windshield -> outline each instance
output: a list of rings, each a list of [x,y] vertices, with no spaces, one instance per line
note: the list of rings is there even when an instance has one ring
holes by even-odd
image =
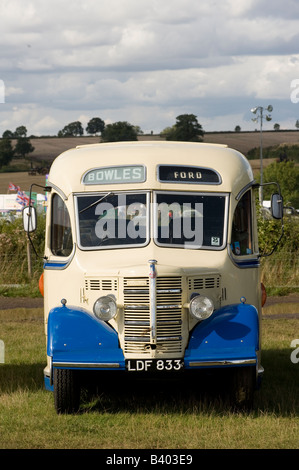
[[[76,204],[78,227],[77,226],[79,247],[85,249],[121,248],[146,245],[150,239],[150,207],[152,211],[154,224],[152,235],[156,244],[160,246],[199,249],[223,249],[226,242],[226,214],[228,202],[228,195],[173,192],[155,192],[150,203],[150,192],[120,193],[110,192],[76,196],[77,204]]]
[[[87,195],[77,196],[77,215],[79,223],[78,231],[79,233],[79,246],[84,249],[105,248],[114,247],[121,247],[147,244],[149,237],[149,226],[148,222],[149,218],[149,205],[148,201],[149,197],[149,193],[110,193],[105,194]]]
[[[190,248],[222,249],[225,244],[225,229],[226,211],[228,198],[226,195],[212,194],[186,193],[168,193],[163,192],[156,193],[155,202],[156,216],[155,238],[157,245],[165,246],[163,245]]]

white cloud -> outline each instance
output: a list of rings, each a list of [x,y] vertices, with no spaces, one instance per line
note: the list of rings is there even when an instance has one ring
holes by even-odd
[[[236,124],[251,128],[249,108],[255,105],[271,102],[277,115],[286,123],[291,123],[298,110],[290,98],[290,82],[299,77],[298,56],[299,22],[299,3],[293,0],[267,2],[263,0],[212,0],[208,2],[195,2],[191,0],[103,0],[51,0],[32,0],[25,2],[18,0],[1,0],[0,37],[1,42],[0,73],[6,88],[6,102],[0,105],[0,136],[4,126],[12,129],[24,123],[30,133],[45,134],[56,133],[69,122],[98,116],[107,121],[126,120],[140,126],[144,130],[159,131],[175,122],[175,117],[183,112],[195,113],[205,129],[211,130],[234,129]]]
[[[5,101],[5,85],[3,81],[4,80],[0,80],[0,103],[4,103]]]
[[[31,128],[33,132],[30,132],[34,135],[51,135],[53,128],[59,128],[59,122],[54,118],[50,115],[46,115],[42,117],[36,116]]]
[[[16,87],[10,86],[5,88],[5,96],[8,97],[12,96],[13,95],[21,95],[25,92],[24,91],[21,87]]]

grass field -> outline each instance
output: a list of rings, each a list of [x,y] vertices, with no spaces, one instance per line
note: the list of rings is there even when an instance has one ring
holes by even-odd
[[[299,391],[298,372],[299,364],[292,363],[290,356],[293,350],[290,346],[292,340],[298,337],[298,320],[290,318],[278,319],[268,318],[263,320],[263,364],[265,371],[262,388],[256,394],[254,409],[249,414],[234,413],[222,406],[209,392],[205,384],[145,383],[119,382],[113,386],[103,382],[99,395],[86,396],[80,413],[73,415],[57,415],[54,410],[53,395],[43,387],[43,368],[45,364],[45,348],[44,329],[41,309],[0,310],[0,338],[5,342],[5,363],[0,365],[0,449],[239,449],[298,449],[299,413]],[[203,386],[202,396],[196,391]]]
[[[38,175],[32,176],[28,175],[28,172],[18,172],[14,173],[0,173],[0,194],[8,194],[8,186],[10,182],[20,187],[22,191],[29,191],[31,184],[35,183],[44,186],[46,183],[46,179],[44,175]],[[33,188],[33,191],[43,193],[42,188]],[[10,194],[15,194],[14,192]]]

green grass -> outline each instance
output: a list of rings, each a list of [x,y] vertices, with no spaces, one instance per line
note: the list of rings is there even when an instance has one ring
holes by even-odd
[[[73,415],[57,415],[54,409],[52,393],[45,390],[43,383],[43,370],[45,363],[45,345],[44,328],[41,309],[0,310],[0,337],[5,343],[5,363],[0,365],[0,448],[5,449],[234,449],[298,449],[299,413],[299,387],[298,378],[299,364],[293,364],[290,359],[292,340],[299,336],[297,319],[267,319],[263,321],[263,364],[265,372],[262,388],[257,392],[253,411],[249,413],[233,413],[205,391],[200,398],[195,391],[199,384],[181,383],[180,387],[173,384],[146,383],[140,382],[136,384],[123,382],[110,386],[103,383],[101,393],[85,397],[80,413]]]
[[[269,258],[261,258],[261,279],[265,286],[268,295],[279,295],[281,296],[299,292],[299,259],[298,252],[274,252]]]

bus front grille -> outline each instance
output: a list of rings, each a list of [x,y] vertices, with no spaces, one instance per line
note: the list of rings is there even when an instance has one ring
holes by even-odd
[[[156,282],[156,337],[154,342],[151,336],[152,320],[150,316],[150,284],[148,278],[124,278],[124,350],[125,354],[148,356],[152,356],[154,351],[155,356],[166,354],[181,355],[182,351],[182,281],[181,277],[157,277]]]

